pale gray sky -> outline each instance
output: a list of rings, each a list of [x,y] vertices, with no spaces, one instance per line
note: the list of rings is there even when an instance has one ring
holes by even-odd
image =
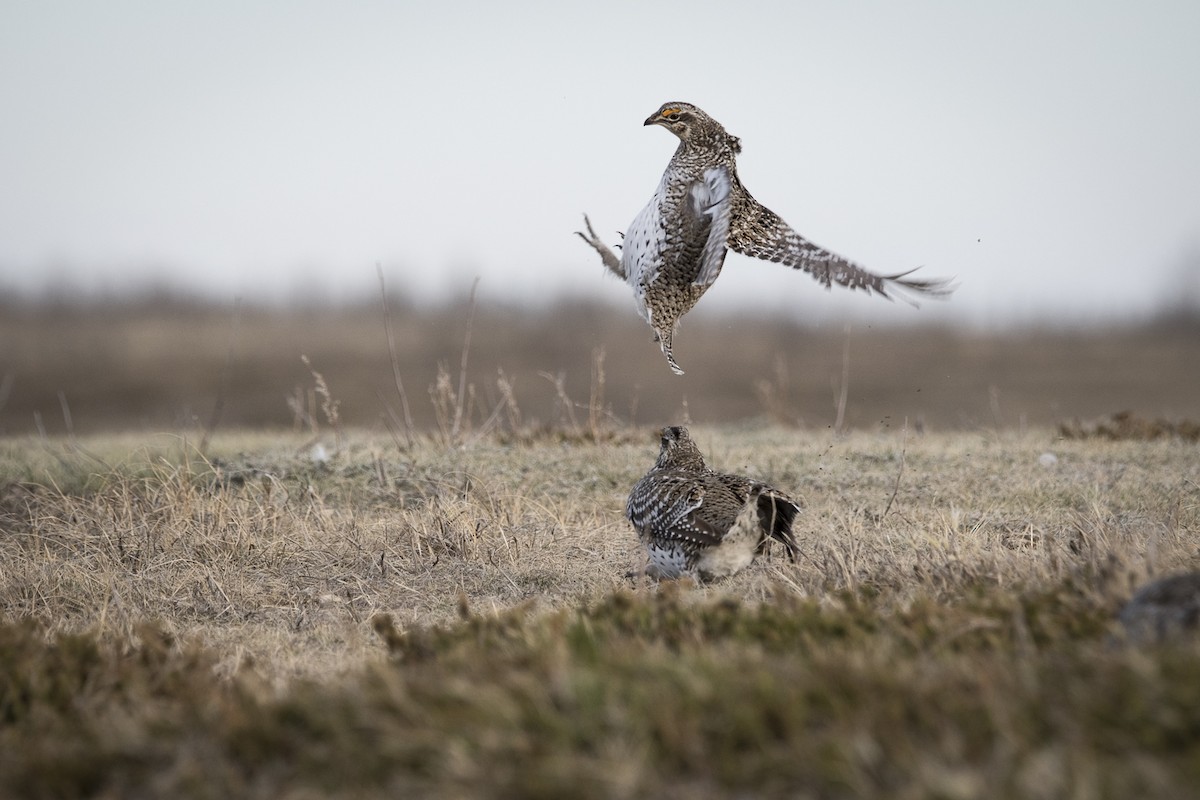
[[[929,275],[957,275],[962,287],[949,303],[881,310],[881,318],[1012,320],[1108,316],[1160,303],[1200,237],[1200,2],[814,3],[644,2],[372,3],[260,2],[2,2],[0,10],[0,286],[33,291],[50,283],[112,289],[152,280],[203,290],[218,298],[280,299],[306,291],[338,297],[373,291],[377,260],[393,286],[427,298],[466,289],[477,274],[484,297],[553,297],[559,292],[615,298],[633,305],[625,287],[605,275],[596,254],[571,235],[585,210],[610,243],[648,200],[676,143],[665,130],[640,125],[665,100],[693,101],[744,141],[739,173],[754,195],[813,240],[882,273],[922,265]],[[699,309],[760,299],[800,316],[878,311],[882,301],[826,293],[805,275],[733,255]]]

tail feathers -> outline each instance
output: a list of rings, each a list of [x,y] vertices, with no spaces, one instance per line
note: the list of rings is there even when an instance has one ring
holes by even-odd
[[[768,490],[758,493],[757,502],[760,523],[766,534],[783,545],[791,561],[795,562],[798,557],[798,545],[792,532],[792,526],[801,509],[796,503],[778,493]],[[764,537],[760,550],[765,546],[766,541]]]
[[[677,375],[681,375],[685,374],[683,370],[676,361],[672,353],[673,343],[673,330],[656,328],[655,338],[659,342],[661,351],[664,354],[673,373]]]

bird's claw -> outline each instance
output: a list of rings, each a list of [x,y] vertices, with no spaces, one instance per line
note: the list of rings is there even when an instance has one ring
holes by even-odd
[[[595,233],[588,217],[585,213],[583,216],[587,231],[587,235],[580,231],[574,232],[584,241],[594,248],[599,249],[603,244]]]
[[[606,268],[623,279],[626,277],[622,267],[621,260],[617,258],[599,238],[596,234],[587,215],[583,214],[587,235],[580,231],[575,232],[581,239],[595,250],[601,257],[603,263]]]

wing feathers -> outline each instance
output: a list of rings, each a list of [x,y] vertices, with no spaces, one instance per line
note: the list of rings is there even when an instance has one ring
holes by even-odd
[[[727,249],[726,244],[732,216],[731,197],[731,181],[729,172],[724,166],[706,170],[702,179],[691,184],[685,206],[685,223],[695,243],[703,240],[699,261],[699,269],[693,284],[707,288],[717,279],[722,268]]]
[[[727,243],[730,248],[742,254],[777,263],[807,272],[827,287],[835,283],[851,289],[858,289],[890,298],[889,289],[898,287],[920,294],[935,297],[945,296],[954,290],[950,281],[936,279],[924,280],[906,278],[912,271],[890,275],[879,275],[817,245],[799,235],[776,214],[760,204],[743,189],[735,210]]]

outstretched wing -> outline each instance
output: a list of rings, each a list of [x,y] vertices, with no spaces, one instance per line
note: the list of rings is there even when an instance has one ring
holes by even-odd
[[[954,290],[951,282],[939,279],[921,280],[907,277],[911,271],[889,275],[878,275],[801,237],[777,215],[741,189],[733,201],[732,219],[727,241],[728,247],[741,254],[781,264],[807,272],[827,287],[835,283],[851,289],[859,289],[888,297],[889,284],[928,296],[946,296]]]

